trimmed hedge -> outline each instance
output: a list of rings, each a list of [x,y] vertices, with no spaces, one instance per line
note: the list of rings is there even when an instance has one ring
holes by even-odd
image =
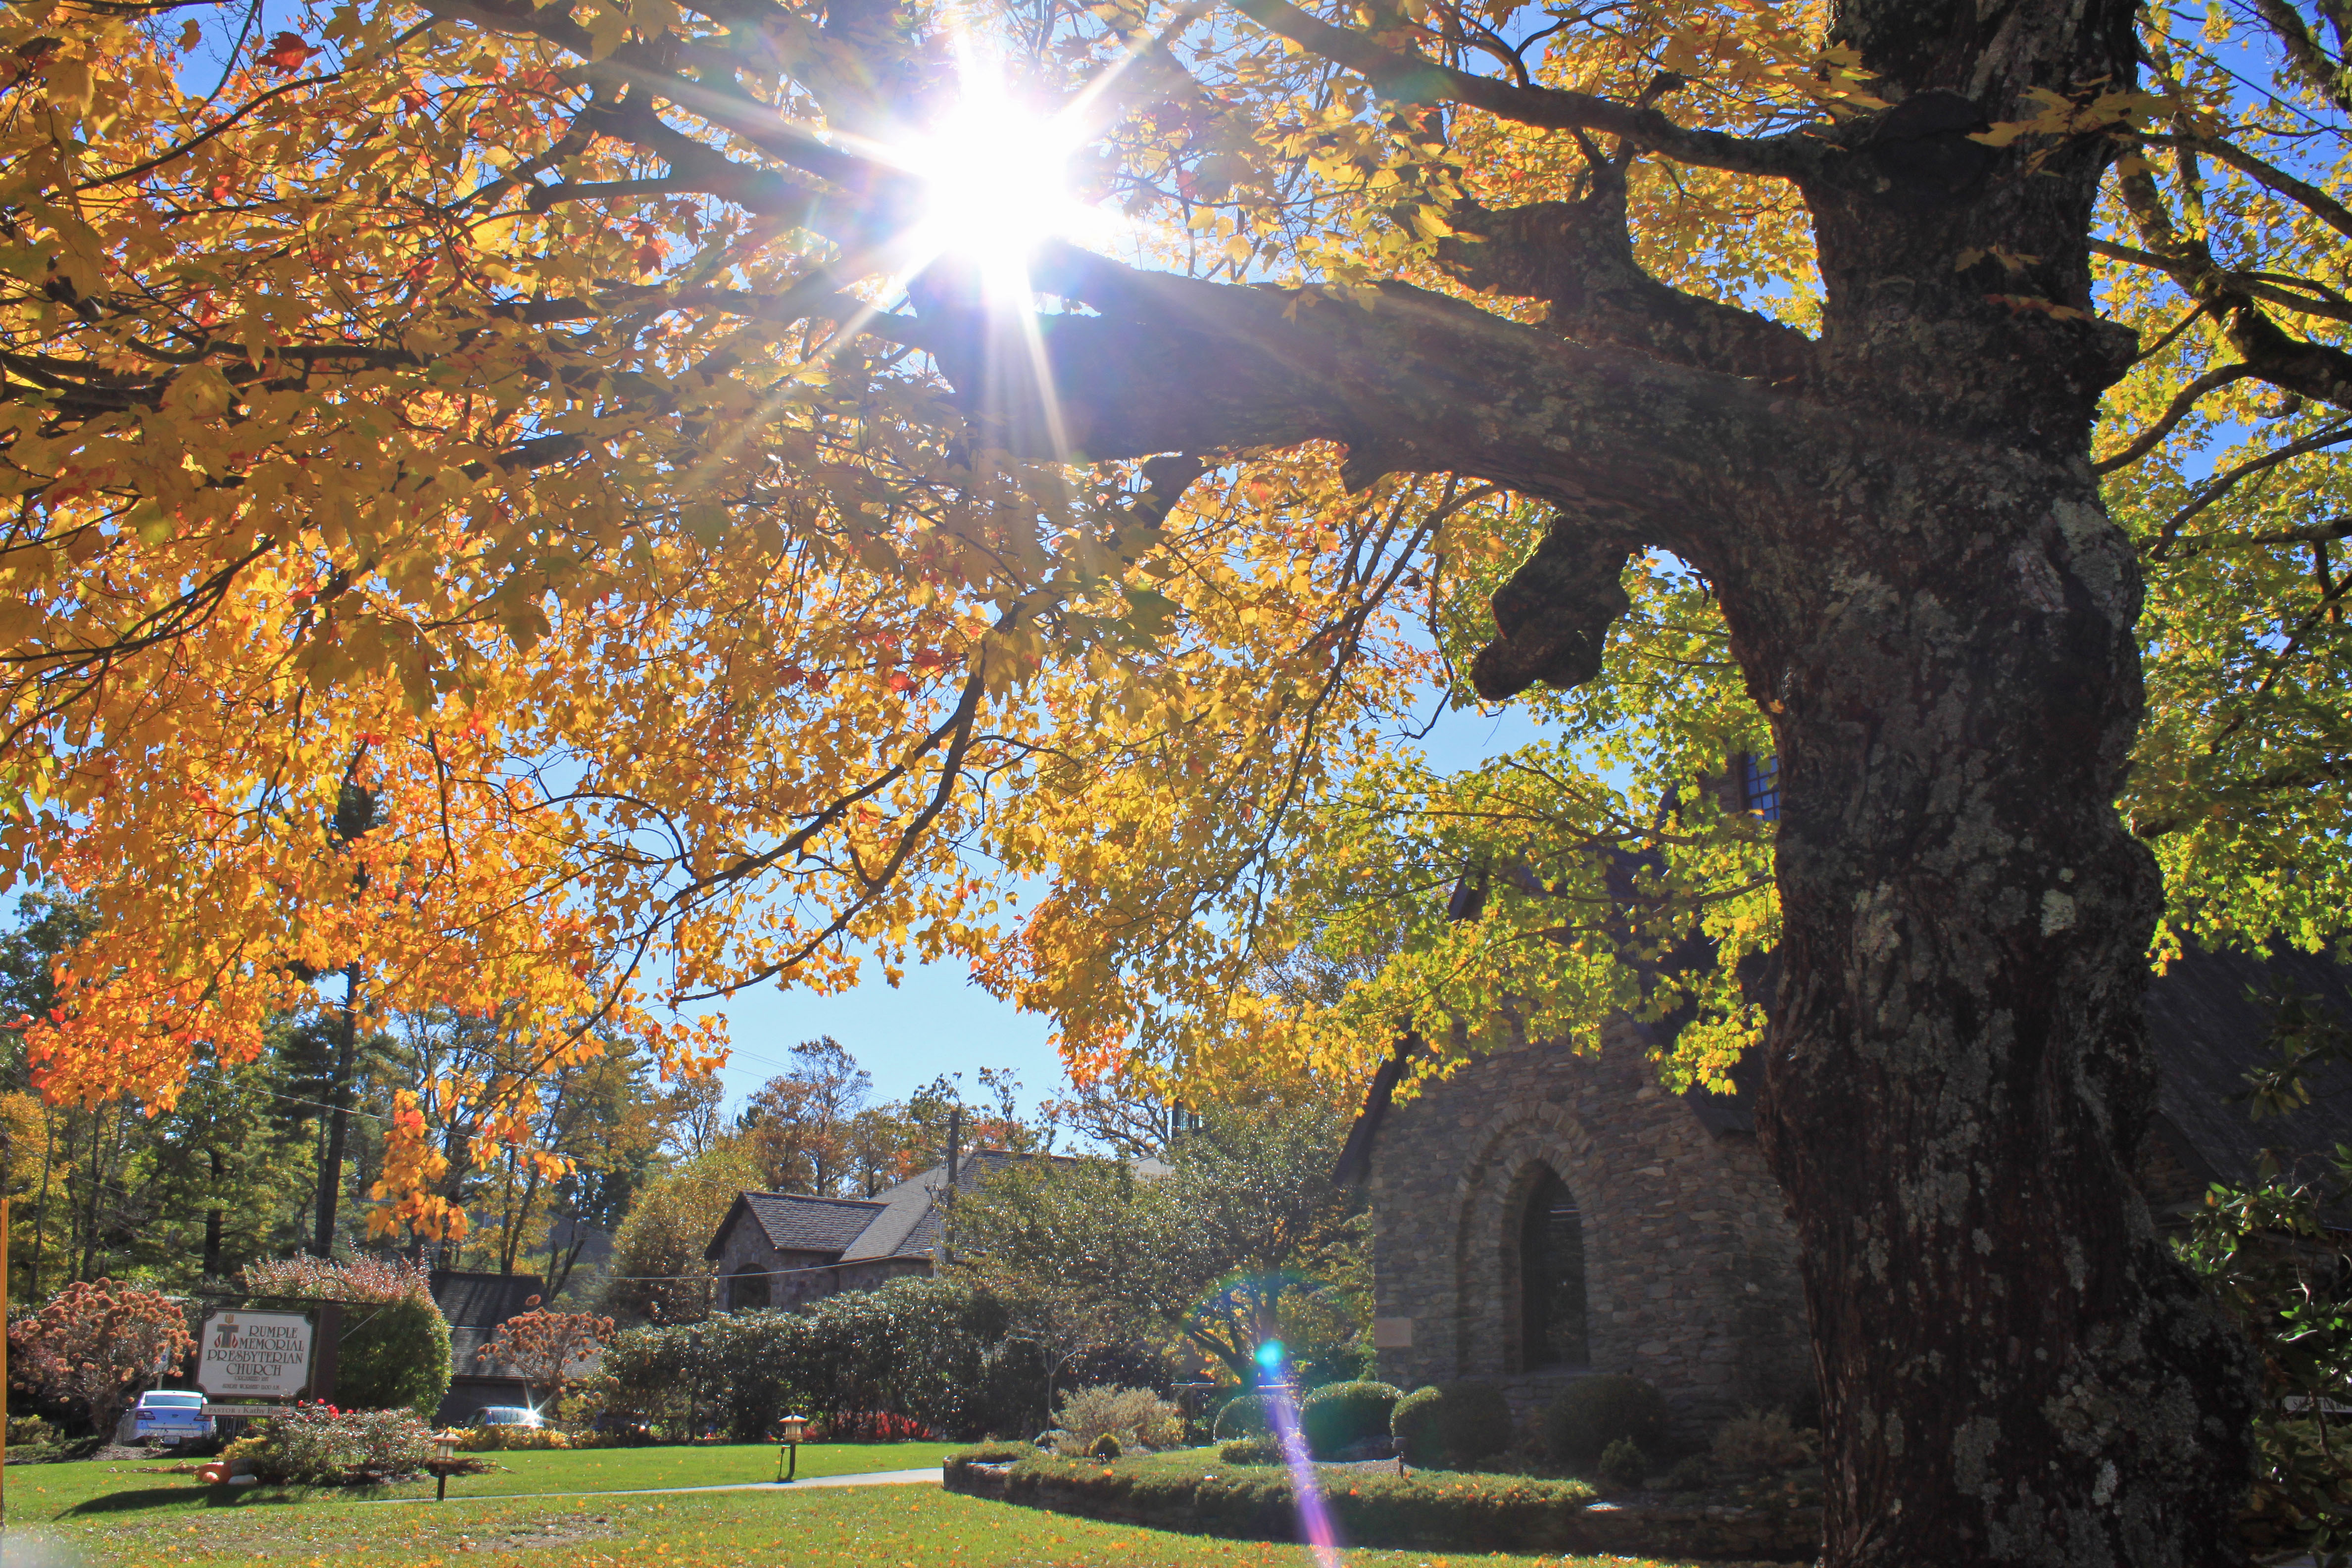
[[[1390,1436],[1391,1413],[1403,1392],[1392,1385],[1372,1381],[1329,1384],[1307,1393],[1300,1407],[1300,1429],[1311,1454],[1325,1458],[1366,1439]]]
[[[1246,1436],[1267,1435],[1271,1430],[1268,1396],[1261,1394],[1240,1394],[1230,1399],[1219,1409],[1213,1430],[1213,1436],[1219,1441]]]
[[[871,1425],[877,1416],[900,1417],[936,1431],[970,1436],[1030,1427],[1044,1380],[1041,1369],[1008,1364],[1001,1304],[951,1279],[913,1278],[892,1280],[879,1289],[826,1297],[804,1311],[753,1310],[729,1313],[698,1323],[645,1327],[615,1333],[604,1349],[605,1406],[683,1431],[698,1420],[718,1420],[740,1441],[759,1441],[788,1409],[819,1420],[829,1436]]]
[[[1597,1494],[1582,1482],[1475,1475],[1424,1479],[1350,1471],[1326,1478],[1325,1505],[1344,1540],[1360,1545],[1507,1550],[1559,1550],[1579,1544],[1579,1519]],[[1192,1454],[1112,1465],[1034,1454],[1016,1462],[1003,1479],[1006,1500],[1065,1511],[1142,1522],[1189,1531],[1275,1541],[1296,1540],[1299,1522],[1288,1473],[1279,1466],[1204,1466]],[[962,1467],[978,1456],[950,1455],[944,1467],[950,1489],[971,1489]]]
[[[1426,1468],[1462,1468],[1502,1451],[1508,1444],[1513,1427],[1508,1405],[1500,1389],[1489,1384],[1465,1382],[1423,1387],[1397,1402],[1391,1416],[1391,1432],[1404,1443],[1404,1455],[1410,1463]]]
[[[1622,1373],[1582,1377],[1570,1384],[1547,1410],[1543,1423],[1544,1446],[1556,1463],[1583,1470],[1595,1465],[1612,1444],[1628,1440],[1650,1457],[1664,1452],[1669,1416],[1660,1391],[1644,1380]]]
[[[1757,1562],[1811,1561],[1821,1549],[1821,1514],[1818,1506],[1589,1509],[1596,1494],[1582,1482],[1468,1474],[1416,1476],[1325,1469],[1318,1484],[1340,1538],[1352,1545]],[[994,1447],[948,1455],[943,1478],[948,1490],[1078,1516],[1179,1531],[1281,1542],[1298,1540],[1299,1523],[1287,1473],[1280,1467],[1233,1467],[1194,1450],[1107,1464]]]
[[[375,1306],[351,1307],[338,1347],[335,1397],[348,1407],[406,1408],[425,1423],[433,1422],[452,1380],[452,1333],[446,1320],[431,1296],[408,1296]]]

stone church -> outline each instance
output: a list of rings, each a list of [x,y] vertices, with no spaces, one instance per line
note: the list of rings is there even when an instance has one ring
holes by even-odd
[[[1522,1420],[1576,1376],[1631,1373],[1658,1385],[1689,1436],[1748,1405],[1801,1407],[1811,1400],[1812,1374],[1792,1224],[1754,1137],[1752,1062],[1734,1077],[1738,1094],[1669,1093],[1647,1064],[1659,1038],[1622,1017],[1607,1027],[1597,1057],[1541,1042],[1477,1058],[1406,1100],[1392,1100],[1402,1064],[1383,1067],[1341,1157],[1341,1179],[1364,1182],[1374,1214],[1375,1340],[1380,1378],[1406,1388],[1457,1379],[1497,1383]],[[2352,1139],[2352,1068],[2331,1067],[2316,1076],[2315,1102],[2292,1117],[2255,1123],[2231,1100],[2248,1068],[2268,1055],[2268,1015],[2253,994],[2282,985],[2318,996],[2352,1019],[2346,971],[2324,959],[2286,952],[2270,961],[2194,952],[2151,984],[2147,1014],[2162,1088],[2141,1181],[2160,1223],[2176,1222],[2214,1182],[2248,1183],[2264,1147],[2305,1156]]]

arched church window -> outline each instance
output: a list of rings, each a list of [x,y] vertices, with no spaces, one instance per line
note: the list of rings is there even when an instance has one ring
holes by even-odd
[[[1589,1361],[1585,1268],[1580,1214],[1573,1194],[1556,1173],[1546,1168],[1531,1192],[1521,1222],[1520,1246],[1522,1362],[1526,1367],[1585,1364]]]
[[[1742,806],[1746,810],[1775,822],[1780,818],[1780,768],[1777,756],[1746,753],[1740,759]]]

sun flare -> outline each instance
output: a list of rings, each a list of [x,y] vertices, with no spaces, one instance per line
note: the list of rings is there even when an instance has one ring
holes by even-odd
[[[1071,188],[1068,165],[1085,137],[1074,115],[1041,116],[1011,99],[987,71],[967,71],[962,96],[953,109],[903,150],[906,166],[923,182],[927,199],[915,241],[922,253],[962,258],[978,265],[991,284],[1018,286],[1025,277],[1024,262],[1039,243],[1055,237],[1073,237],[1096,216]]]

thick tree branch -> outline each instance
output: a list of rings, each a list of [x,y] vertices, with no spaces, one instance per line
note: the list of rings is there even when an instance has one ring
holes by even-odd
[[[2287,0],[2252,0],[2252,7],[2282,47],[2293,73],[2339,108],[2352,112],[2352,92],[2347,92],[2347,73],[2341,63],[2330,58]]]
[[[1539,682],[1567,689],[1580,685],[1599,675],[1608,628],[1632,606],[1621,579],[1629,556],[1639,547],[1644,531],[1638,518],[1603,509],[1589,509],[1582,513],[1556,512],[1538,548],[1491,597],[1497,635],[1473,658],[1472,683],[1483,699],[1499,702]]]
[[[1100,313],[1042,317],[1030,330],[982,308],[976,286],[936,268],[910,290],[933,350],[986,442],[1026,457],[1097,459],[1286,446],[1321,438],[1347,444],[1351,486],[1389,471],[1454,472],[1557,502],[1581,517],[1606,517],[1635,540],[1705,557],[1720,543],[1728,472],[1764,484],[1802,432],[1837,447],[1860,439],[1846,414],[1774,395],[1755,381],[1566,342],[1551,332],[1499,319],[1464,302],[1398,284],[1357,290],[1302,290],[1214,285],[1129,268],[1071,247],[1053,247],[1034,270],[1038,288]]]
[[[1633,349],[1668,362],[1790,386],[1807,380],[1815,367],[1814,345],[1802,332],[1757,314],[1673,289],[1646,272],[1635,258],[1626,222],[1626,180],[1623,163],[1595,161],[1591,166],[1592,192],[1581,199],[1490,211],[1464,203],[1453,216],[1456,228],[1476,237],[1442,241],[1439,258],[1465,282],[1482,290],[1541,300],[1550,308],[1545,326],[1580,342]]]
[[[2131,464],[2158,445],[2203,396],[2221,387],[2255,374],[2252,368],[2242,363],[2231,363],[2210,370],[2181,389],[2157,421],[2116,453],[2094,462],[2094,471],[2104,474]]]
[[[1331,26],[1286,0],[1235,0],[1235,8],[1278,36],[1356,73],[1401,100],[1420,102],[1454,101],[1517,122],[1557,130],[1581,130],[1625,137],[1636,146],[1679,162],[1757,175],[1801,179],[1814,172],[1825,149],[1813,140],[1795,136],[1761,140],[1680,127],[1655,110],[1635,107],[1579,92],[1521,86],[1447,67],[1418,54],[1391,50],[1361,33]]]
[[[2327,344],[2294,338],[2271,320],[2245,282],[2217,263],[2204,239],[2182,234],[2174,224],[2151,174],[2144,169],[2123,175],[2118,187],[2147,251],[2095,242],[2094,251],[2163,269],[2189,295],[2210,308],[2250,374],[2285,390],[2341,406],[2352,407],[2352,353]]]

